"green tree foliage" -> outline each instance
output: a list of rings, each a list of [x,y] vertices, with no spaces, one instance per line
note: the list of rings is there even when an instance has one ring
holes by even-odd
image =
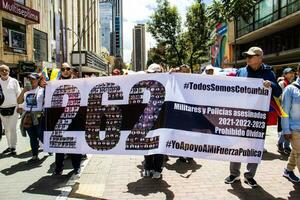
[[[208,48],[209,34],[207,26],[208,19],[206,15],[206,13],[205,4],[198,1],[196,1],[188,10],[187,14],[186,15],[186,22],[185,24],[188,30],[187,31],[184,35],[185,35],[186,39],[186,45],[187,49],[186,51],[188,63],[191,67],[193,73],[193,69],[194,63],[200,63],[204,61],[208,54],[207,52]]]
[[[209,16],[210,28],[214,28],[217,23],[220,23],[228,21],[228,22],[233,21],[234,23],[235,31],[237,28],[237,23],[241,18],[245,21],[248,22],[251,17],[254,13],[253,8],[258,0],[214,0],[212,5],[209,8]],[[234,44],[234,52],[235,67],[236,65],[236,34],[236,30],[234,33],[234,39],[235,37]]]
[[[182,55],[181,46],[178,45],[178,39],[181,34],[181,20],[180,16],[176,7],[170,5],[169,0],[157,0],[157,8],[154,13],[150,18],[150,20],[147,25],[147,29],[161,46],[165,46],[169,56],[174,57],[175,54],[176,60],[176,64],[181,66],[183,57]]]
[[[256,0],[221,0],[223,5],[223,13],[227,21],[237,20],[240,17],[244,19],[246,21],[250,20],[249,19],[253,14],[253,8],[256,3]]]
[[[157,64],[163,63],[167,63],[166,56],[166,47],[164,45],[158,44],[157,47],[152,47],[154,48],[149,49],[148,53],[147,66],[148,66],[153,63],[159,63]]]
[[[167,64],[168,66],[175,67],[184,63],[190,65],[193,71],[195,63],[199,64],[203,62],[207,61],[208,37],[207,22],[206,9],[205,4],[198,0],[196,0],[188,10],[186,16],[185,28],[183,28],[179,14],[176,7],[171,6],[168,0],[157,0],[158,5],[148,24],[148,30],[157,41],[157,47],[150,50],[148,54],[148,60],[147,64],[154,62]]]
[[[210,28],[210,30],[213,30],[218,23],[226,22],[226,17],[224,15],[224,7],[221,1],[219,0],[213,0],[213,2],[208,8],[208,24]]]

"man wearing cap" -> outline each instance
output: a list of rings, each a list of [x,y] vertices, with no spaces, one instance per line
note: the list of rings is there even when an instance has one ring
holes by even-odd
[[[284,170],[283,176],[292,182],[296,183],[300,182],[300,178],[295,175],[293,170],[297,167],[300,173],[300,76],[299,78],[300,69],[298,69],[298,77],[294,83],[288,85],[284,90],[282,101],[282,105],[283,109],[288,115],[288,117],[282,118],[282,132],[286,140],[290,141],[292,148],[287,165],[287,166]]]
[[[243,68],[240,68],[237,72],[236,76],[242,77],[246,77],[257,78],[263,79],[263,86],[267,88],[272,88],[272,95],[279,97],[281,94],[281,89],[276,80],[276,76],[272,70],[272,67],[267,65],[262,62],[263,56],[263,52],[261,48],[257,47],[251,47],[248,51],[243,53],[246,58],[247,65]],[[257,184],[254,178],[258,165],[257,163],[247,163],[247,170],[244,174],[244,182],[252,187],[256,187]],[[230,175],[225,179],[225,183],[230,184],[234,183],[235,181],[239,180],[241,163],[235,162],[230,162]]]
[[[5,131],[6,139],[7,137],[8,148],[1,153],[6,154],[15,155],[16,153],[16,149],[17,137],[16,128],[19,114],[17,112],[18,107],[17,98],[19,95],[21,91],[19,83],[17,80],[9,76],[10,72],[10,71],[9,67],[5,65],[1,65],[0,68],[0,86],[1,84],[4,100],[3,102],[0,106],[0,115]],[[0,134],[2,134],[2,130],[0,130]]]
[[[278,124],[277,129],[279,137],[278,144],[277,143],[278,151],[279,153],[283,153],[284,154],[289,155],[291,151],[289,141],[285,140],[283,133],[282,135],[281,119],[282,118],[278,117]],[[288,67],[283,70],[283,80],[279,81],[278,83],[282,90],[283,91],[285,87],[286,87],[291,83],[294,81],[295,75],[295,71],[291,68]]]

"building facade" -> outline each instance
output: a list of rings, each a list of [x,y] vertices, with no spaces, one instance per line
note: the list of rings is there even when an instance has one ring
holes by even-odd
[[[262,0],[257,3],[253,9],[254,15],[250,18],[249,23],[247,23],[241,19],[237,22],[236,39],[237,49],[236,54],[238,66],[245,64],[242,53],[252,46],[258,46],[262,48],[265,54],[263,61],[274,66],[275,70],[288,66],[298,66],[300,62],[300,0]],[[231,44],[233,44],[235,40],[231,39]]]
[[[74,52],[81,50],[94,56],[85,57],[86,53],[82,53],[82,60],[90,62],[82,63],[82,72],[91,73],[96,73],[100,75],[107,72],[105,61],[100,56],[100,42],[99,38],[100,32],[99,13],[98,0],[87,0],[83,1],[77,0],[70,1],[64,0],[20,0],[16,1],[12,0],[0,0],[0,39],[0,63],[6,64],[11,67],[12,75],[22,80],[26,73],[34,71],[38,67],[45,66],[50,69],[57,66],[60,66],[62,62],[67,62],[76,64],[76,56],[72,56]],[[91,57],[97,62],[89,61]],[[79,49],[79,40],[82,43]]]
[[[118,59],[122,59],[123,57],[123,0],[100,0],[100,4],[111,4],[112,20],[112,25],[110,35],[110,54]]]
[[[139,24],[135,26],[133,30],[133,45],[132,62],[133,70],[136,71],[144,71],[146,68],[146,56],[145,37],[145,25],[143,24]]]
[[[106,49],[109,53],[111,49],[111,44],[110,35],[112,31],[112,4],[110,3],[101,3],[99,4],[100,8],[100,17],[101,35],[101,43],[102,47]]]

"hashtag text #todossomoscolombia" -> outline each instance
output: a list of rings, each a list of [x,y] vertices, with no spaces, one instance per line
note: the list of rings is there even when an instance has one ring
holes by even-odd
[[[188,82],[184,84],[184,89],[195,90],[222,92],[235,93],[247,94],[251,94],[267,96],[269,95],[269,90],[262,87],[256,87],[256,88],[245,86],[237,86],[239,85],[232,86],[228,86],[213,84],[215,83],[210,84],[196,83],[192,82]]]

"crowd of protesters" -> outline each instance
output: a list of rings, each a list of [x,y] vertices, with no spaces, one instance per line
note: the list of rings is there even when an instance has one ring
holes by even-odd
[[[227,74],[232,76],[258,78],[263,79],[263,85],[267,88],[272,88],[272,96],[281,98],[282,107],[289,117],[278,118],[278,142],[277,147],[279,153],[289,155],[287,166],[283,171],[283,176],[294,182],[300,182],[300,179],[295,175],[294,170],[297,167],[300,173],[300,77],[295,80],[296,74],[296,70],[288,67],[283,70],[282,76],[277,79],[271,67],[263,62],[263,50],[258,47],[251,47],[248,51],[243,53],[246,59],[247,65],[237,70],[235,74]],[[21,112],[23,117],[30,113],[32,121],[30,127],[22,127],[29,137],[32,154],[32,158],[27,162],[34,162],[39,160],[38,156],[40,144],[43,143],[43,132],[45,128],[44,105],[45,92],[44,88],[47,84],[41,73],[32,73],[27,77],[30,82],[21,89],[18,81],[10,76],[10,71],[9,67],[1,64],[0,69],[0,115],[7,141],[7,148],[1,154],[16,155],[17,151],[17,122]],[[166,155],[158,154],[144,156],[144,165],[143,176],[158,179],[162,177],[163,164],[167,157]],[[79,174],[81,162],[86,155],[55,153],[55,164],[54,175],[62,175],[64,166],[64,160],[67,156],[71,159],[74,173]],[[244,175],[244,182],[252,187],[256,187],[258,185],[254,178],[258,165],[255,163],[248,163]],[[60,69],[60,79],[70,79],[79,78],[78,70],[67,63],[63,63]],[[240,179],[240,173],[241,163],[234,162],[230,162],[229,171],[229,176],[225,179],[225,183],[231,184]],[[145,73],[149,74],[156,73],[163,73],[165,70],[161,65],[153,63],[148,68]],[[187,65],[183,65],[171,69],[168,73],[191,73],[191,68]],[[208,65],[204,70],[202,74],[207,75],[213,75],[217,74],[216,69],[212,65]],[[178,157],[181,162],[191,162],[193,158]],[[117,76],[122,74],[121,70],[114,68],[112,75]],[[297,73],[300,74],[299,68]]]

